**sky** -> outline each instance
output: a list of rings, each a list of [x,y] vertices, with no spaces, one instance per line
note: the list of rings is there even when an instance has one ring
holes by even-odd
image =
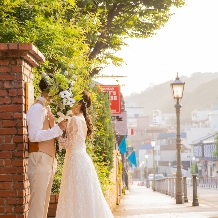
[[[105,85],[112,85],[121,84],[121,91],[124,96],[128,96],[132,93],[140,93],[150,86],[152,84],[157,85],[176,78],[177,71],[179,75],[184,75],[190,77],[193,73],[200,72],[218,72],[218,0],[188,0],[185,6],[174,10],[175,15],[172,17],[164,27],[157,31],[156,35],[150,38],[144,39],[127,39],[128,46],[117,52],[117,55],[123,58],[126,64],[125,66],[119,67],[110,66],[103,70],[103,74],[112,75],[128,76],[124,78],[116,78],[120,81],[117,83],[115,79],[105,78],[98,78],[97,81]]]

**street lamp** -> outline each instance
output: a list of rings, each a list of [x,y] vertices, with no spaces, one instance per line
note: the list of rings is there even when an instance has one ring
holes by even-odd
[[[146,187],[149,188],[148,175],[148,156],[146,153],[145,157],[146,161]]]
[[[153,191],[157,191],[155,189],[155,165],[154,154],[154,150],[156,142],[153,138],[151,141],[151,145],[153,149],[153,178],[152,187]]]
[[[177,158],[177,163],[176,182],[176,204],[183,204],[184,202],[184,198],[182,188],[182,179],[181,160],[181,147],[180,128],[180,112],[181,106],[180,102],[183,96],[185,82],[184,84],[179,78],[177,72],[177,76],[174,82],[170,84],[173,98],[176,102],[175,106],[177,119],[177,129],[176,140]]]

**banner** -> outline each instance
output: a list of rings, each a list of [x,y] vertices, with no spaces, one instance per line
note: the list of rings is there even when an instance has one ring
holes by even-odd
[[[127,152],[126,138],[126,137],[125,135],[119,145],[120,154],[121,153],[123,154]]]
[[[136,152],[134,150],[127,158],[130,162],[131,164],[135,165],[136,168],[137,166]]]
[[[118,85],[100,85],[102,89],[104,92],[108,92],[110,101],[110,105],[111,113],[114,114],[120,114],[121,112],[121,99],[120,86]]]

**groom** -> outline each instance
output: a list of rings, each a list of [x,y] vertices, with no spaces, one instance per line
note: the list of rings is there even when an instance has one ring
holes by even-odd
[[[50,100],[48,94],[49,88],[48,80],[42,78],[39,84],[39,88],[41,89],[42,93],[38,100],[35,104],[31,106],[27,114],[28,133],[29,141],[29,151],[28,172],[27,172],[30,185],[30,191],[31,195],[29,205],[29,211],[28,218],[47,218],[47,214],[52,184],[57,164],[55,156],[55,151],[56,151],[54,138],[61,136],[67,125],[66,121],[63,121],[56,125],[55,124],[53,115],[50,110],[50,108],[45,106],[45,103],[49,103]],[[52,74],[48,76],[52,79]]]

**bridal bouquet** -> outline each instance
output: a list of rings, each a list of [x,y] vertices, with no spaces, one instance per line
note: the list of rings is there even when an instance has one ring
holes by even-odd
[[[60,73],[56,73],[53,75],[55,79],[52,79],[44,73],[42,75],[43,79],[45,79],[47,83],[50,87],[49,92],[50,99],[50,104],[52,111],[55,115],[58,123],[65,119],[67,121],[70,117],[72,112],[71,111],[74,104],[81,99],[81,92],[75,90],[78,90],[75,86],[76,77],[72,77],[71,79],[68,78],[64,75]]]

